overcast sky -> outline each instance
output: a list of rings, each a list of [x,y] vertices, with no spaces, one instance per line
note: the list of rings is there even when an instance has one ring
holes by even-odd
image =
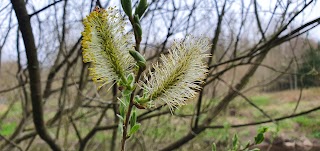
[[[2,55],[2,61],[4,61],[10,59],[15,59],[16,57],[15,53],[16,54],[13,50],[15,49],[15,41],[16,33],[14,29],[11,33],[10,31],[9,39],[3,50]],[[311,8],[307,9],[304,14],[295,20],[295,23],[298,24],[298,25],[314,19],[320,16],[320,2],[317,2],[316,4],[312,6],[314,8],[310,9]],[[260,6],[263,10],[267,12],[272,10],[273,9],[269,7],[274,5],[274,3],[278,1],[279,3],[279,0],[258,0],[258,2]],[[46,0],[29,0],[29,2],[33,4],[38,4],[34,6],[34,10],[38,10],[51,3],[52,3],[52,0],[44,1]],[[8,28],[8,22],[9,20],[5,14],[4,15],[5,11],[1,11],[3,12],[0,12],[0,20],[5,21],[0,27],[0,32],[3,32],[0,36],[4,36],[4,30],[5,32]],[[319,26],[309,32],[309,36],[313,39],[315,39],[320,40],[320,26]],[[11,8],[10,1],[8,0],[0,0],[0,10],[8,5],[9,7],[7,8]],[[79,9],[78,11],[84,12],[84,14],[88,14],[87,10],[74,6],[74,9]],[[79,37],[82,29],[80,28],[79,27],[79,32],[72,35]],[[262,20],[264,16],[266,18],[268,14],[260,13]],[[78,17],[78,20],[81,20],[81,15],[75,14],[70,14]],[[113,0],[111,5],[118,5],[119,8],[119,4],[115,4],[118,2]],[[233,5],[233,9],[235,9],[235,11],[238,11],[237,5]],[[252,0],[244,0],[245,3],[249,4]],[[76,1],[71,1],[72,5],[76,5],[75,4]],[[240,4],[240,0],[239,1],[235,0],[234,2]],[[27,10],[29,11],[29,13],[34,11],[32,10]],[[15,16],[13,14],[13,20],[15,20]],[[104,3],[107,1],[103,0],[101,1]],[[79,21],[79,26],[82,26],[80,22]],[[89,6],[90,1],[88,0],[88,4]],[[1,44],[2,42],[2,37],[0,42]],[[58,5],[58,7],[62,6],[63,5]],[[286,1],[280,1],[283,2],[288,2]],[[13,23],[16,24],[16,22]]]
[[[307,11],[305,11],[303,16],[299,16],[297,20],[298,23],[300,21],[301,23],[310,21],[320,17],[320,2],[317,1],[315,4],[316,5],[312,4],[312,9],[307,9]],[[263,7],[265,8],[263,9],[269,10],[270,5],[274,4],[277,1],[288,1],[286,0],[258,0],[260,5]],[[309,33],[311,38],[314,39],[320,40],[320,26],[317,26],[317,27],[310,31]],[[294,2],[298,0],[292,0]],[[247,0],[245,1],[249,1],[251,0]]]

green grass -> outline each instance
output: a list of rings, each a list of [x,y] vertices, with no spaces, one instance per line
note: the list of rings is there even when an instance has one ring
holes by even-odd
[[[232,137],[229,135],[231,135],[229,131],[224,129],[217,129],[215,130],[206,130],[205,133],[201,134],[203,138],[203,139],[208,140],[214,140],[215,143],[226,143],[228,142],[230,137]]]
[[[313,125],[313,120],[312,119],[308,119],[308,118],[304,116],[299,116],[301,117],[297,117],[293,119],[293,120],[303,127],[307,127]]]
[[[189,124],[186,120],[182,119],[175,119],[171,116],[173,115],[167,115],[156,119],[155,124],[154,122],[150,123],[148,120],[148,123],[146,122],[141,123],[142,127],[142,130],[139,132],[143,132],[143,133],[148,135],[150,138],[155,139],[155,138],[160,140],[167,141],[180,139],[182,137],[189,131]]]
[[[277,126],[271,123],[263,125],[273,125],[272,132],[272,136],[275,135],[275,136],[281,133],[285,133],[289,137],[295,138],[300,136],[299,134],[305,135],[310,138],[320,139],[320,123],[319,112],[313,112],[313,113],[306,115],[301,116],[280,121],[279,121]],[[272,94],[264,94],[262,95],[257,95],[249,97],[253,103],[263,109],[266,113],[274,118],[280,117],[288,115],[292,113],[296,104],[296,100],[287,100],[283,101],[283,98],[279,99]],[[232,119],[236,118],[236,123],[246,123],[248,118],[254,121],[260,121],[267,118],[259,111],[251,106],[247,103],[241,98],[241,100],[232,102],[229,107],[233,105],[233,108],[236,108],[238,114],[229,121],[232,123]],[[307,100],[309,98],[305,98],[301,102],[299,108],[300,108],[296,113],[306,110],[315,104]],[[244,132],[238,130],[236,133],[238,134],[240,138],[248,138],[247,134],[248,135],[252,135],[252,133],[248,134]],[[211,136],[216,136],[213,138],[222,138],[223,135],[227,135],[220,132],[211,132]],[[224,119],[222,116],[218,119]],[[231,118],[226,117],[228,121]],[[257,126],[253,127],[257,129]],[[292,99],[290,97],[286,98]]]
[[[270,104],[271,103],[272,103],[270,99],[270,97],[263,95],[261,96],[255,96],[251,98],[252,102],[259,106],[266,106]]]
[[[4,136],[8,136],[12,134],[14,131],[16,127],[16,123],[5,123],[1,125],[0,134]]]
[[[14,103],[14,104],[10,110],[8,115],[7,115],[10,119],[10,117],[14,117],[15,118],[20,116],[22,112],[22,110],[21,103],[19,102],[18,102]]]
[[[95,137],[98,141],[102,141],[108,139],[106,140],[111,140],[111,137],[113,137],[109,134],[105,132],[99,132],[101,133],[97,133],[96,132]]]
[[[300,116],[293,119],[296,122],[302,127],[307,128],[312,128],[316,127],[320,125],[320,119],[316,119],[315,117],[311,117],[307,115],[303,115],[305,116]]]
[[[21,104],[17,102],[12,106],[12,107],[9,112],[6,118],[8,119],[8,121],[4,121],[0,123],[0,134],[4,136],[10,136],[14,131],[17,125],[17,123],[11,121],[15,121],[15,119],[18,119],[21,115],[22,110],[21,108]],[[0,115],[2,116],[3,112],[4,113],[3,111]]]
[[[313,131],[311,135],[311,136],[315,138],[320,139],[320,130],[316,131]]]
[[[280,121],[278,124],[279,128],[282,129],[292,129],[294,124],[296,123],[292,120],[290,119],[288,119],[286,120]]]

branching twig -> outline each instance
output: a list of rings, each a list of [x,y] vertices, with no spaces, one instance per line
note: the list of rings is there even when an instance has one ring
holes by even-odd
[[[320,110],[320,106],[313,108],[309,110],[305,111],[295,114],[287,116],[279,117],[281,118],[276,118],[273,120],[268,120],[257,122],[242,124],[234,125],[230,125],[231,128],[236,128],[250,126],[258,125],[272,122],[277,121],[279,121],[287,119],[296,117],[312,113],[313,112]],[[225,128],[226,127],[222,125],[218,125],[216,126],[206,126],[206,128],[215,129]]]
[[[23,151],[23,149],[15,143],[12,141],[8,139],[2,135],[0,133],[0,137],[12,145],[17,148],[21,151]]]
[[[15,11],[18,21],[20,29],[23,39],[26,51],[27,58],[28,62],[28,67],[30,82],[30,87],[32,103],[33,113],[33,119],[34,125],[39,135],[53,150],[57,151],[61,150],[60,146],[55,142],[49,134],[46,127],[44,123],[42,100],[41,92],[40,73],[39,64],[38,60],[37,49],[35,45],[34,36],[33,34],[29,16],[27,12],[24,0],[12,0],[11,2]]]

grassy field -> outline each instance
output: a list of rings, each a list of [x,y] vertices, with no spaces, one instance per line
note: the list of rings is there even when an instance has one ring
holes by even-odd
[[[192,150],[211,150],[211,146],[214,141],[218,145],[225,147],[229,144],[234,134],[237,134],[242,142],[245,143],[250,140],[253,141],[259,127],[266,126],[270,129],[266,135],[266,141],[270,142],[274,141],[278,138],[289,140],[297,140],[303,137],[308,138],[313,144],[320,144],[320,111],[316,111],[310,114],[300,116],[293,118],[283,120],[276,123],[271,122],[266,124],[237,128],[230,128],[231,125],[243,124],[268,120],[270,119],[266,117],[260,111],[248,104],[245,100],[237,97],[212,125],[222,125],[225,127],[221,129],[209,129],[199,135],[202,135],[193,140],[188,144],[183,146],[180,150],[188,150],[192,147]],[[157,150],[163,145],[170,143],[174,140],[176,140],[183,136],[189,131],[190,125],[190,117],[179,118],[178,120],[171,115],[168,115],[145,121],[142,124],[142,128],[136,136],[129,141],[129,145],[144,144],[145,147],[153,150]],[[294,114],[294,110],[299,99],[300,90],[292,90],[290,91],[286,91],[271,93],[257,93],[247,97],[255,104],[262,109],[273,118],[277,118]],[[308,110],[315,107],[320,106],[320,88],[311,88],[302,91],[302,96],[300,99],[299,105],[295,113],[297,113]],[[21,115],[20,103],[16,102],[8,114],[8,118],[3,122],[1,124],[0,134],[4,136],[10,136],[18,124],[17,122]],[[91,142],[107,142],[111,139],[111,135],[110,131],[98,133]],[[177,111],[178,114],[188,113],[192,113],[194,107],[191,102],[190,104]],[[0,107],[0,114],[3,115],[8,107],[4,103]],[[85,134],[88,130],[85,128],[80,130]],[[105,148],[109,148],[108,143],[105,143]],[[75,140],[77,138],[73,136]]]
[[[267,133],[265,142],[270,144],[275,143],[280,140],[285,141],[297,141],[301,139],[308,139],[315,145],[320,145],[320,110],[304,115],[279,121],[274,123],[270,122],[265,124],[236,128],[231,128],[231,125],[244,124],[270,120],[258,110],[250,105],[243,99],[238,98],[229,105],[229,106],[212,125],[221,125],[225,128],[217,129],[208,129],[198,137],[182,147],[180,150],[186,151],[193,150],[211,150],[211,146],[213,142],[224,149],[231,144],[232,138],[236,133],[243,144],[247,143],[249,141],[253,142],[259,128],[265,125],[269,129]],[[294,113],[294,110],[299,100],[300,90],[292,90],[270,93],[257,93],[252,95],[248,95],[249,99],[266,113],[274,119],[302,112],[320,106],[320,88],[311,88],[302,91],[302,96],[300,99],[298,107]],[[155,150],[159,149],[159,145],[164,144],[171,143],[172,139],[177,140],[186,134],[190,127],[189,118],[186,117],[178,119],[171,118],[170,116],[165,116],[151,122],[143,123],[142,124],[144,128],[140,132],[144,134],[144,140],[147,145],[147,148],[153,148],[150,150]],[[193,105],[189,104],[180,109],[177,113],[182,114],[192,113]],[[148,142],[157,142],[157,147],[152,145],[148,146]],[[214,103],[218,101],[210,101]],[[142,139],[142,137],[138,137],[137,138]],[[134,141],[130,143],[135,143]]]
[[[223,115],[218,119],[217,123],[224,123],[227,127],[223,130],[215,130],[207,133],[205,138],[214,138],[216,142],[220,143],[224,145],[228,143],[234,134],[238,134],[241,139],[245,142],[249,140],[253,141],[257,129],[261,126],[265,126],[269,127],[269,131],[266,136],[267,136],[266,141],[271,143],[279,138],[288,141],[298,140],[302,138],[307,138],[315,145],[320,145],[320,110],[304,115],[279,121],[275,123],[271,122],[270,123],[234,129],[228,128],[228,126],[233,125],[257,122],[266,120],[270,120],[257,109],[251,106],[243,99],[240,99],[233,101]],[[320,106],[320,88],[311,88],[302,91],[302,93],[297,110],[293,112],[299,100],[300,91],[296,90],[284,91],[272,93],[261,93],[250,96],[249,99],[260,108],[273,118],[278,118],[309,110],[316,107]]]

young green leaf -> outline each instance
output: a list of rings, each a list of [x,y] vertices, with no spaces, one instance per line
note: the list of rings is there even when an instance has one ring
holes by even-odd
[[[212,151],[217,151],[216,146],[216,144],[214,143],[212,143]]]
[[[140,25],[140,20],[139,15],[134,15],[134,22]]]
[[[136,125],[137,118],[136,113],[135,107],[133,107],[132,116],[131,114],[130,120],[130,124],[132,128],[135,124]]]
[[[249,147],[251,143],[249,140],[245,146],[245,148],[249,148]]]
[[[135,23],[134,24],[134,28],[135,32],[137,35],[137,36],[141,42],[142,36],[142,29],[140,25],[141,24]]]
[[[125,98],[125,96],[131,96],[129,95],[133,92],[131,90],[125,89],[126,90],[123,90],[122,94]]]
[[[258,129],[258,133],[260,133],[264,134],[266,131],[267,133],[268,127],[261,127]]]
[[[144,55],[142,55],[138,52],[134,50],[129,50],[130,55],[132,56],[137,63],[137,64],[139,67],[140,68],[144,70],[146,67],[146,61],[144,57],[142,56]]]
[[[235,134],[233,138],[233,144],[232,142],[233,148],[233,150],[238,150],[238,146],[239,148],[238,143],[239,143],[237,134]]]
[[[140,123],[139,123],[135,125],[130,129],[129,136],[133,136],[131,135],[138,131],[140,127]]]
[[[124,119],[121,115],[117,114],[115,115],[121,120],[119,121],[124,121]]]
[[[256,137],[255,138],[255,144],[260,144],[264,139],[264,135],[262,133],[258,133]]]
[[[255,144],[259,144],[263,142],[262,141],[264,140],[264,133],[267,132],[268,128],[266,127],[261,127],[258,129],[258,133],[256,137],[255,138]]]
[[[140,1],[136,9],[135,10],[135,15],[136,15],[140,16],[138,17],[141,18],[145,11],[148,7],[148,5],[147,0],[140,0]]]
[[[130,86],[134,84],[135,80],[134,78],[134,74],[132,73],[130,73],[127,77],[127,81],[129,85],[130,83]]]
[[[118,124],[118,131],[121,133],[123,133],[123,122],[121,120]]]
[[[124,100],[119,99],[120,101],[119,110],[120,116],[122,117],[122,121],[124,116],[125,116],[125,112],[126,108],[127,107],[126,102],[122,101]]]
[[[127,16],[132,17],[132,4],[131,0],[121,0],[121,4],[123,9]]]

